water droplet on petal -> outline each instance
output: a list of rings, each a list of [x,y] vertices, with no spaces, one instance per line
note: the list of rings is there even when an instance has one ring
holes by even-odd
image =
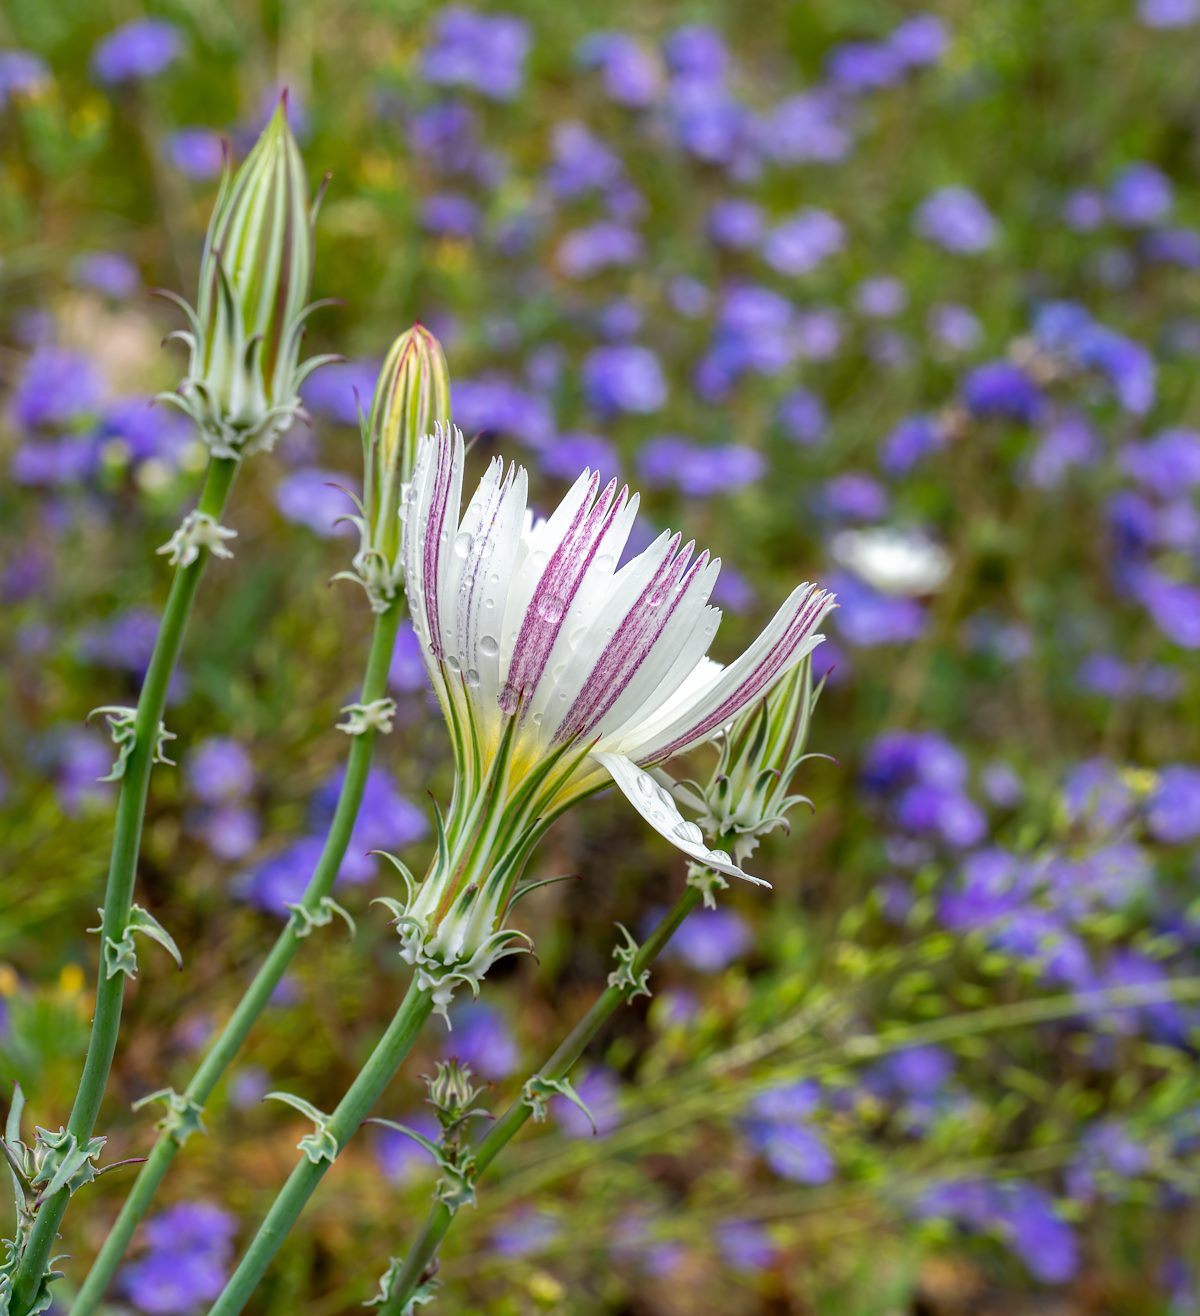
[[[519,694],[515,686],[511,683],[506,683],[499,695],[498,703],[503,712],[510,715],[517,709]]]
[[[703,834],[698,825],[690,821],[685,821],[673,827],[673,835],[682,841],[692,844],[703,845]]]
[[[496,656],[498,652],[498,643],[494,636],[488,635],[484,635],[479,642],[479,649],[481,654],[489,658]]]
[[[461,669],[461,664],[458,658],[453,655],[447,655],[445,659],[446,667],[452,672],[456,673]]]
[[[553,624],[560,621],[566,609],[566,600],[557,594],[550,594],[539,597],[535,608],[540,618],[548,623]]]
[[[467,686],[473,688],[477,688],[480,684],[480,676],[477,670],[471,668],[466,671],[464,675],[464,680]]]
[[[462,532],[456,538],[454,542],[454,550],[457,556],[465,558],[470,551],[473,543],[473,537],[470,533]]]

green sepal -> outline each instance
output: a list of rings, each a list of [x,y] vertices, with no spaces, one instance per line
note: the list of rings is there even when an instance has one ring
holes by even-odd
[[[181,1147],[193,1133],[207,1133],[202,1121],[203,1107],[183,1093],[176,1092],[173,1088],[167,1087],[153,1092],[133,1102],[131,1108],[136,1112],[154,1101],[163,1101],[167,1108],[166,1114],[156,1123],[156,1128],[167,1134]]]
[[[326,895],[319,900],[315,909],[309,909],[305,904],[288,902],[285,907],[291,911],[291,921],[294,934],[297,938],[306,938],[316,928],[320,928],[330,925],[335,914],[345,921],[352,939],[356,934],[356,925],[352,915],[330,896]]]
[[[393,1289],[403,1269],[403,1258],[391,1257],[387,1269],[381,1278],[379,1292],[373,1297],[361,1304],[366,1307],[385,1307],[391,1299]],[[422,1280],[405,1301],[400,1316],[412,1316],[416,1307],[430,1303],[434,1300],[439,1284],[433,1277]]]
[[[322,1161],[335,1162],[340,1149],[337,1141],[329,1128],[331,1118],[305,1099],[282,1091],[275,1091],[266,1094],[263,1099],[280,1101],[294,1108],[313,1122],[314,1132],[301,1138],[297,1145],[311,1163],[318,1164]]]
[[[593,1133],[598,1132],[594,1118],[586,1104],[565,1076],[557,1079],[534,1075],[527,1081],[522,1089],[522,1101],[530,1108],[532,1120],[536,1123],[545,1122],[548,1111],[548,1101],[554,1096],[562,1096],[573,1104],[585,1115],[592,1127]]]

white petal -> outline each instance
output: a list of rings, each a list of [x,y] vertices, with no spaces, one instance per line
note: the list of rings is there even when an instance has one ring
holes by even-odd
[[[646,821],[677,848],[693,860],[727,875],[739,877],[762,887],[770,884],[741,870],[725,852],[708,849],[698,826],[685,820],[671,794],[625,755],[599,752],[592,756],[609,773],[616,784]]]

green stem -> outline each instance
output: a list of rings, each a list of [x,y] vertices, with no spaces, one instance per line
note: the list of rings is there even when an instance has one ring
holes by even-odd
[[[123,939],[130,913],[146,803],[157,738],[169,688],[198,586],[209,554],[202,550],[195,561],[176,570],[138,702],[135,726],[135,742],[124,766],[116,812],[115,828],[102,913],[101,944],[95,1010],[83,1072],[67,1127],[80,1144],[92,1136],[115,1051],[123,1003],[125,973],[106,976],[104,949],[110,937],[115,943]],[[13,1285],[11,1316],[25,1316],[36,1299],[70,1194],[65,1188],[40,1206]],[[214,458],[209,464],[197,511],[220,521],[239,464],[234,460]]]
[[[182,1095],[197,1108],[202,1108],[247,1037],[300,948],[305,925],[300,916],[291,917],[221,1033],[205,1057]],[[87,1316],[96,1310],[123,1257],[133,1233],[144,1216],[162,1180],[187,1136],[186,1130],[163,1127],[71,1309],[71,1316]],[[352,737],[343,784],[324,847],[300,903],[308,913],[315,914],[332,889],[348,847],[364,793],[377,732],[372,730]],[[361,702],[367,704],[386,696],[388,673],[403,607],[397,602],[377,616],[362,687]]]
[[[437,1204],[428,1214],[392,1286],[388,1300],[380,1307],[380,1316],[402,1316],[412,1295],[419,1285],[451,1224],[453,1213],[444,1204]],[[537,1073],[542,1078],[555,1080],[567,1077],[589,1044],[627,998],[622,987],[609,985]],[[630,967],[635,978],[651,965],[681,924],[702,900],[700,890],[690,886],[640,946]],[[531,1107],[519,1099],[498,1119],[481,1142],[475,1154],[476,1171],[481,1175],[531,1117]]]
[[[414,979],[390,1025],[327,1123],[339,1152],[358,1129],[400,1067],[433,1009],[431,991],[418,989]],[[209,1316],[233,1316],[241,1312],[287,1235],[332,1162],[325,1159],[314,1161],[302,1157],[276,1198],[228,1284],[209,1311]]]

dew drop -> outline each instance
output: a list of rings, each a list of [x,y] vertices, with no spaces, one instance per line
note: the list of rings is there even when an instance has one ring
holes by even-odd
[[[644,795],[653,800],[657,797],[658,788],[653,779],[646,775],[641,775],[636,780],[638,790]]]
[[[698,825],[690,821],[685,821],[676,825],[673,830],[673,835],[682,841],[698,845],[703,844],[703,834]]]
[[[473,537],[470,533],[462,532],[456,538],[454,542],[454,551],[456,555],[462,558],[466,557],[470,551],[473,543]]]
[[[499,695],[499,706],[504,713],[511,714],[516,710],[518,703],[518,691],[512,683],[506,683]]]
[[[455,655],[447,655],[445,659],[445,664],[450,671],[457,673],[461,668],[460,660]]]
[[[473,688],[477,688],[480,684],[480,677],[479,673],[476,669],[470,668],[464,673],[464,680],[467,686]]]
[[[541,619],[552,624],[560,621],[566,609],[566,601],[562,596],[555,594],[549,594],[539,598],[536,607],[537,612]]]
[[[498,652],[498,643],[494,636],[489,635],[484,635],[480,640],[479,645],[480,653],[489,658],[496,656]]]

